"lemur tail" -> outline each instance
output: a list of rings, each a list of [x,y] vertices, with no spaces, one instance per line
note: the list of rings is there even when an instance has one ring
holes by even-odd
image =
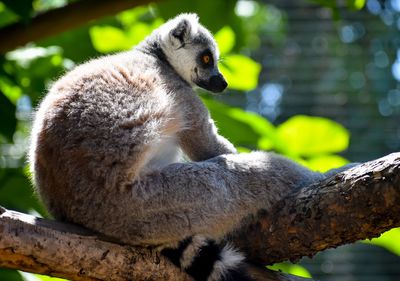
[[[243,255],[235,250],[230,246],[217,244],[214,240],[208,239],[199,235],[197,235],[181,241],[177,248],[164,248],[161,253],[172,261],[177,266],[193,277],[194,281],[256,281],[247,274]]]

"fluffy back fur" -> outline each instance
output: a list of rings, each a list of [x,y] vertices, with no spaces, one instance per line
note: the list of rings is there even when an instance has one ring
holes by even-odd
[[[239,226],[243,218],[263,208],[268,208],[272,201],[283,196],[288,189],[320,179],[321,175],[313,173],[284,158],[268,153],[237,154],[232,144],[220,136],[206,108],[191,88],[196,85],[215,92],[221,92],[227,85],[217,68],[218,50],[211,33],[198,23],[197,15],[183,14],[169,21],[154,32],[133,50],[93,60],[77,67],[55,82],[37,110],[32,131],[29,159],[37,191],[50,212],[55,218],[79,224],[130,244],[164,248],[164,254],[198,280],[251,280],[246,274],[242,256],[231,248],[214,242]],[[180,153],[186,154],[193,162],[181,164]]]

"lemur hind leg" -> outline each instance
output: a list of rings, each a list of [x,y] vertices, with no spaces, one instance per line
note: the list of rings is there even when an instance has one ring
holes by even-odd
[[[114,236],[127,243],[157,245],[173,243],[191,235],[200,234],[213,239],[218,239],[236,227],[240,227],[240,222],[244,217],[261,209],[267,209],[299,184],[305,185],[324,179],[323,175],[309,170],[287,159],[271,153],[259,152],[254,152],[247,154],[236,154],[224,155],[200,162],[171,164],[159,171],[155,171],[124,188],[125,191],[117,194],[103,204],[109,204],[115,214],[113,223],[108,225],[104,220],[102,232]]]
[[[248,266],[244,261],[244,256],[229,246],[217,242],[236,227],[240,227],[240,223],[243,218],[262,209],[267,209],[281,198],[287,194],[289,190],[297,187],[299,183],[306,185],[324,179],[323,175],[311,171],[287,159],[271,153],[254,152],[247,154],[232,154],[220,156],[201,162],[171,164],[163,169],[150,174],[129,186],[129,194],[118,199],[119,209],[114,210],[122,228],[116,229],[115,220],[109,229],[109,235],[114,235],[125,242],[134,244],[163,245],[162,254],[166,256],[175,264],[194,277],[196,281],[215,280],[230,280],[253,281],[248,272]],[[119,211],[126,215],[132,213],[136,217],[118,216]]]

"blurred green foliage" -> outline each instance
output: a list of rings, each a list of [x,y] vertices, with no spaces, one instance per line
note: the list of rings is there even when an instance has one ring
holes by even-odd
[[[149,12],[149,9],[145,7],[140,7],[129,11],[123,12],[116,17],[121,26],[122,27],[111,26],[113,25],[94,26],[90,28],[89,32],[94,48],[101,53],[106,53],[118,51],[128,50],[140,42],[156,28],[164,22],[163,18],[151,17],[150,20],[143,21],[143,17],[146,17]],[[107,41],[103,39],[107,37]]]
[[[258,81],[258,77],[262,66],[248,57],[240,54],[232,54],[236,41],[235,33],[229,26],[225,26],[214,35],[220,49],[221,58],[219,65],[220,70],[223,74],[228,82],[229,88],[239,90],[246,91],[254,89],[257,85]]]
[[[276,127],[267,120],[260,116],[254,113],[245,111],[239,108],[231,107],[209,98],[203,98],[204,102],[210,110],[212,116],[220,130],[220,133],[225,136],[234,144],[244,152],[250,149],[267,150],[272,150],[278,152],[315,170],[323,172],[333,168],[339,167],[348,163],[346,159],[333,153],[341,152],[346,149],[348,145],[350,136],[348,131],[339,124],[326,118],[297,115]]]
[[[366,240],[362,242],[367,243],[368,243],[383,247],[384,248],[393,253],[400,256],[400,242],[399,244],[400,238],[400,228],[395,228],[384,233],[378,238],[374,238],[370,240]]]
[[[277,12],[273,7],[254,2],[256,9],[252,15],[244,18],[236,12],[238,5],[236,0],[219,1],[209,0],[183,1],[175,0],[168,0],[161,3],[128,10],[117,15],[92,22],[85,26],[28,45],[0,56],[0,205],[8,208],[38,215],[47,216],[45,211],[34,194],[28,175],[25,158],[33,108],[37,105],[50,83],[77,64],[90,58],[106,53],[127,50],[139,42],[154,29],[170,18],[181,12],[197,12],[202,22],[212,30],[219,45],[221,54],[220,68],[227,79],[231,90],[248,91],[257,87],[261,65],[249,57],[251,50],[260,47],[260,41],[256,34],[261,31],[270,34],[271,41],[279,44],[284,38],[285,24],[277,19]],[[243,152],[254,150],[273,150],[283,154],[315,170],[323,171],[346,164],[347,160],[336,154],[347,148],[349,141],[349,132],[340,125],[330,120],[318,117],[296,116],[277,126],[257,114],[221,102],[209,95],[204,95],[203,99],[222,134],[232,141]],[[0,0],[0,27],[16,22],[23,22],[28,28],[31,17],[41,12],[68,4],[68,0]],[[51,280],[47,277],[22,275],[10,270],[0,270],[0,280]],[[393,245],[399,235],[398,230],[394,230],[374,243],[389,248],[398,254],[400,250]],[[298,265],[276,265],[275,268],[304,276],[308,273]],[[348,1],[348,7],[359,9],[365,4],[363,0]],[[333,1],[316,1],[335,9]]]
[[[312,277],[309,271],[303,267],[299,265],[286,262],[285,263],[281,263],[270,266],[267,266],[267,268],[275,271],[286,272],[291,274],[294,275],[306,278],[312,278]]]

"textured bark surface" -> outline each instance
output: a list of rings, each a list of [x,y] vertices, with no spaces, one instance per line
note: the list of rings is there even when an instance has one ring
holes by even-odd
[[[102,240],[90,231],[72,225],[36,218],[32,216],[10,211],[3,210],[0,219],[0,267],[9,268],[67,278],[73,280],[191,280],[165,259],[159,256],[157,252],[146,249],[126,246]]]
[[[260,212],[259,216],[247,220],[247,225],[230,237],[235,245],[245,251],[250,261],[262,265],[287,260],[296,260],[303,256],[311,256],[319,251],[358,240],[375,237],[384,231],[400,225],[400,152],[361,165],[339,174],[317,185],[307,187],[292,194],[276,204],[270,212]],[[10,268],[62,277],[75,280],[192,280],[154,251],[142,248],[120,245],[76,226],[49,220],[39,219],[32,216],[6,210],[0,207],[0,267]],[[288,281],[301,279],[268,271],[258,267],[253,267],[252,273],[260,280]]]
[[[358,240],[376,237],[386,230],[400,226],[400,153],[394,153],[382,158],[362,164],[339,174],[317,185],[304,188],[282,200],[269,213],[261,212],[258,217],[249,218],[246,226],[242,228],[231,237],[235,245],[242,249],[253,262],[264,264],[270,264],[287,260],[296,261],[304,256],[312,256],[325,249],[354,242]]]
[[[173,265],[166,259],[154,250],[117,244],[95,234],[89,230],[72,225],[38,218],[33,216],[6,210],[0,206],[0,267],[13,269],[76,280],[104,280],[121,281],[126,280],[145,281],[188,281],[193,280]],[[252,266],[251,271],[252,275],[261,281],[299,281],[305,279],[270,271],[260,267]]]

